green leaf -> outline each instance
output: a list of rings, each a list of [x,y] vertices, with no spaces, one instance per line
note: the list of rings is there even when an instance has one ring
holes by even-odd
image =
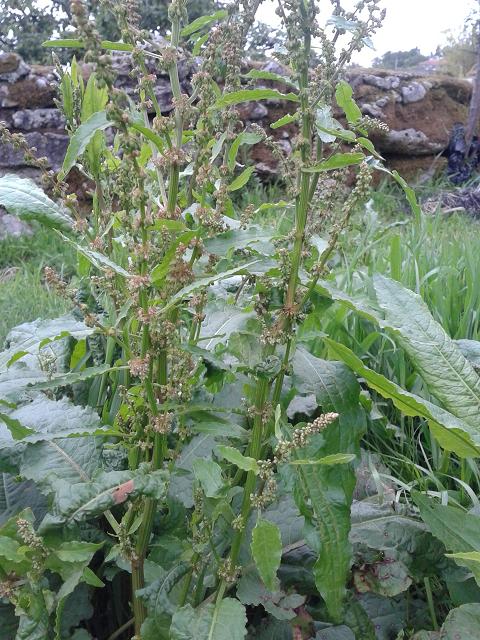
[[[225,94],[220,97],[215,104],[215,108],[221,108],[246,102],[269,99],[278,100],[284,100],[298,102],[299,100],[298,96],[293,93],[284,94],[275,89],[261,88],[256,89],[249,89],[239,90],[235,92]]]
[[[66,176],[75,164],[77,160],[85,151],[89,143],[93,138],[97,131],[101,131],[109,127],[113,126],[113,122],[107,119],[107,115],[105,111],[100,111],[93,114],[82,124],[77,128],[70,140],[61,170],[62,177]]]
[[[7,174],[0,178],[0,204],[10,213],[20,218],[28,220],[36,220],[46,226],[64,230],[69,230],[72,226],[72,222],[69,217],[60,206],[46,196],[44,192],[30,179],[22,178],[12,174]]]
[[[343,110],[349,123],[355,124],[362,116],[361,110],[360,109],[353,99],[353,91],[350,85],[344,81],[340,81],[337,86],[335,95],[338,106]]]
[[[478,635],[478,631],[480,624],[480,609],[478,603],[472,604],[465,604],[457,608],[450,611],[441,629],[440,636],[441,640],[474,640]]]
[[[288,124],[289,124],[293,123],[297,121],[299,117],[297,113],[293,114],[287,114],[270,124],[270,128],[275,129],[279,128]]]
[[[204,244],[206,250],[211,253],[221,256],[226,256],[229,251],[243,249],[248,247],[264,255],[270,255],[274,252],[274,248],[271,242],[272,234],[270,230],[253,225],[246,229],[240,229],[230,230],[216,235],[211,238],[205,239]]]
[[[64,374],[55,374],[45,381],[41,381],[29,384],[27,388],[31,391],[38,391],[50,389],[55,389],[62,386],[69,386],[112,371],[122,370],[122,367],[111,367],[107,364],[97,366],[85,368],[85,369]]]
[[[137,131],[154,144],[158,151],[163,152],[164,150],[165,144],[162,138],[146,125],[142,121],[138,122],[134,122],[129,125],[129,127]]]
[[[333,170],[361,163],[365,158],[364,154],[360,152],[354,152],[350,153],[338,153],[334,154],[328,159],[314,165],[301,169],[305,172],[310,173],[315,173]]]
[[[191,284],[184,287],[174,295],[170,299],[161,309],[161,313],[164,313],[174,306],[179,301],[187,297],[196,290],[209,286],[220,280],[228,278],[231,276],[243,273],[247,273],[253,266],[261,264],[261,260],[256,260],[250,261],[228,270],[198,279]]]
[[[121,471],[100,472],[93,481],[73,484],[62,479],[57,479],[54,484],[55,496],[53,507],[53,515],[46,517],[41,525],[45,529],[52,526],[66,526],[84,521],[97,516],[109,509],[123,503],[128,499],[144,495],[159,500],[165,495],[166,487],[166,477],[164,471],[152,471],[142,468],[135,472]]]
[[[475,368],[480,368],[480,341],[463,339],[454,341],[456,346],[461,352],[471,363]]]
[[[433,318],[427,306],[419,296],[395,281],[382,276],[374,276],[374,283],[377,300],[385,315],[385,324],[393,330],[398,341],[406,351],[430,392],[437,398],[448,411],[470,425],[473,434],[480,438],[480,378],[472,365],[462,354],[440,325]]]
[[[249,166],[242,171],[242,173],[237,176],[228,186],[228,191],[232,192],[237,190],[245,186],[249,180],[252,174],[255,170],[255,166]]]
[[[241,145],[248,145],[250,146],[256,144],[261,141],[264,137],[262,133],[257,133],[244,131],[239,134],[232,143],[228,155],[228,166],[231,171],[235,168],[236,158],[239,149]]]
[[[298,88],[297,87],[296,83],[289,78],[276,73],[254,69],[252,69],[242,77],[248,78],[273,81],[281,84],[285,84],[289,85],[294,88]]]
[[[257,569],[266,587],[271,591],[276,591],[278,587],[277,571],[280,565],[282,553],[282,541],[279,528],[273,523],[267,520],[258,519],[252,533],[251,550]]]
[[[227,640],[243,640],[247,633],[246,628],[247,620],[245,608],[238,600],[231,598],[226,598],[216,605],[211,604],[195,609],[189,605],[182,607],[175,612],[170,630],[170,640]]]
[[[209,25],[213,22],[215,22],[222,19],[228,15],[227,10],[221,9],[212,14],[199,17],[184,27],[181,31],[181,37],[187,37],[196,32],[204,27]]]
[[[88,249],[68,238],[59,232],[57,232],[66,242],[72,246],[83,256],[87,259],[89,263],[99,270],[102,271],[110,270],[124,277],[131,277],[131,274],[125,269],[116,263],[107,256],[94,250]]]
[[[194,504],[193,491],[194,480],[193,473],[184,473],[187,472],[192,472],[194,462],[199,459],[211,459],[212,453],[216,444],[214,438],[208,433],[202,434],[194,437],[183,449],[175,464],[174,472],[171,479],[169,487],[169,495],[178,500],[187,508],[191,508]]]
[[[458,508],[446,505],[442,505],[417,492],[412,492],[412,496],[420,511],[420,515],[433,535],[441,541],[449,552],[465,552],[480,551],[480,517],[466,512]]]
[[[12,365],[22,357],[31,354],[36,357],[33,361],[37,366],[36,359],[40,351],[47,344],[53,347],[52,343],[61,341],[71,337],[78,340],[90,335],[94,332],[94,329],[87,327],[84,323],[77,320],[70,313],[52,320],[39,320],[19,325],[11,330],[7,337],[8,348],[0,354],[0,380],[4,370]],[[29,364],[30,369],[38,369],[35,365]],[[18,370],[16,375],[20,377]]]
[[[170,599],[170,593],[178,583],[186,574],[190,568],[189,564],[184,562],[178,562],[171,569],[165,570],[159,567],[162,575],[145,588],[138,591],[137,594],[144,601],[148,611],[148,616],[146,621],[142,627],[142,635],[145,639],[152,638],[167,637],[168,632],[171,622],[171,618],[177,608]]]
[[[343,603],[346,593],[346,585],[351,562],[352,551],[349,536],[351,524],[350,513],[356,477],[352,466],[344,464],[326,465],[312,465],[295,466],[296,476],[294,498],[309,527],[308,542],[313,545],[318,557],[313,568],[316,587],[325,601],[329,614],[333,621],[340,622],[343,614]],[[297,452],[296,459],[315,461],[340,452],[359,455],[359,442],[365,428],[365,416],[359,406],[360,387],[352,373],[341,363],[321,360],[299,346],[293,358],[293,385],[303,395],[314,395],[323,412],[333,411],[339,414],[339,419],[329,425],[323,432],[312,438],[308,445]]]
[[[169,245],[161,262],[152,269],[150,276],[151,282],[158,287],[167,275],[171,264],[175,257],[177,249],[180,244],[188,245],[191,240],[196,236],[197,232],[190,230],[181,234],[173,241]]]
[[[292,460],[289,464],[296,465],[328,465],[347,464],[351,462],[356,458],[356,454],[345,454],[339,453],[337,454],[333,454],[320,458],[316,460],[304,460],[300,459]]]
[[[78,39],[57,39],[53,40],[43,41],[42,46],[47,47],[76,48],[85,48],[85,43]],[[107,40],[103,40],[101,43],[101,47],[108,50],[119,51],[133,51],[133,45],[121,42],[116,42]]]
[[[450,554],[446,554],[446,556],[452,558],[460,566],[467,568],[473,575],[478,585],[480,586],[480,551],[473,552],[461,552]]]
[[[0,421],[3,421],[9,430],[14,440],[21,440],[31,434],[35,431],[21,424],[18,419],[13,418],[5,413],[0,413]]]
[[[433,433],[440,443],[442,447],[449,451],[453,451],[461,457],[478,457],[480,453],[480,437],[469,425],[447,411],[403,389],[395,383],[365,366],[361,360],[348,348],[325,337],[326,342],[334,355],[344,361],[358,376],[363,378],[369,386],[385,398],[391,399],[396,407],[406,415],[411,416],[417,416],[426,419]]]
[[[195,476],[200,483],[206,496],[209,497],[215,497],[219,495],[224,485],[221,468],[217,463],[212,460],[198,459],[193,461],[192,467]]]
[[[244,471],[252,471],[257,474],[259,470],[258,464],[254,458],[248,457],[243,455],[235,448],[223,445],[217,445],[216,450],[220,455],[222,457]]]

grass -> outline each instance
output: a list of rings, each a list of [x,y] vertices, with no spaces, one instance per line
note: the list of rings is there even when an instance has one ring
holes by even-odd
[[[16,325],[40,318],[53,318],[64,313],[70,308],[70,304],[45,284],[43,280],[43,270],[45,266],[52,266],[62,275],[68,278],[74,273],[75,255],[55,233],[39,227],[34,227],[32,236],[6,239],[0,242],[0,346],[2,345],[9,330]]]

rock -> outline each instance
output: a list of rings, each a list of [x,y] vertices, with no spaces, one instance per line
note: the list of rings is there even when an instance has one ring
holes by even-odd
[[[369,103],[365,103],[361,105],[361,111],[365,114],[375,118],[383,118],[384,114],[382,110],[378,105],[378,103],[371,104]]]
[[[424,132],[411,128],[400,130],[390,130],[382,139],[378,146],[381,153],[389,153],[393,155],[409,155],[414,156],[431,155],[440,152],[445,146],[441,143],[436,143],[429,140]]]
[[[0,85],[0,107],[18,107],[22,108],[45,107],[49,107],[54,106],[55,89],[52,85],[53,75],[31,74],[12,84],[4,84]]]
[[[248,120],[260,120],[268,116],[268,110],[266,106],[259,102],[253,102],[249,105],[248,116]]]
[[[401,88],[402,101],[406,104],[416,102],[423,100],[427,92],[426,88],[421,83],[417,82],[413,82],[408,85]]]
[[[393,89],[397,89],[400,85],[400,78],[397,76],[392,76],[382,77],[375,75],[367,74],[363,76],[363,81],[365,84],[374,86],[382,90],[387,91]]]
[[[11,83],[17,82],[21,78],[28,74],[31,68],[24,62],[20,56],[12,52],[0,52],[0,81]]]
[[[270,60],[260,68],[264,72],[274,73],[281,76],[288,77],[288,70],[282,65],[278,62],[274,60]]]
[[[3,213],[0,208],[0,240],[3,240],[8,237],[18,237],[24,235],[32,235],[32,230],[28,225],[17,217],[7,213]]]
[[[12,124],[14,128],[26,131],[31,131],[37,129],[47,129],[61,131],[65,126],[65,118],[59,109],[53,108],[40,108],[38,109],[26,109],[15,111],[12,118]]]
[[[43,133],[37,131],[29,133],[25,133],[25,137],[29,146],[37,148],[35,154],[38,157],[47,157],[51,169],[58,170],[61,166],[65,155],[69,140],[66,134],[49,132]],[[23,153],[12,148],[11,146],[0,143],[0,168],[5,168],[10,167],[17,168],[28,165],[24,158]]]

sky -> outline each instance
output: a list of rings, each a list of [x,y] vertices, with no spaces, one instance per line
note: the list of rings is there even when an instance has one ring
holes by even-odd
[[[386,8],[387,15],[382,28],[373,39],[376,51],[366,48],[353,60],[359,64],[368,66],[374,58],[379,56],[388,51],[409,50],[418,46],[423,54],[427,55],[435,51],[438,44],[446,44],[446,32],[451,31],[457,34],[461,29],[467,16],[471,10],[478,6],[477,0],[381,0],[380,6]],[[260,6],[258,18],[268,24],[275,26],[277,18],[274,12],[275,2],[271,0],[266,0]],[[353,4],[352,0],[347,0],[344,5]]]

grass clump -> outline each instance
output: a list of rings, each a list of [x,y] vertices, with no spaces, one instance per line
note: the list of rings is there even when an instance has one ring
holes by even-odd
[[[43,279],[43,267],[52,265],[68,279],[73,274],[75,258],[74,252],[51,231],[36,226],[31,236],[10,237],[0,241],[0,346],[11,328],[21,323],[31,321],[40,318],[53,318],[66,312],[70,307],[70,303],[55,292]]]

